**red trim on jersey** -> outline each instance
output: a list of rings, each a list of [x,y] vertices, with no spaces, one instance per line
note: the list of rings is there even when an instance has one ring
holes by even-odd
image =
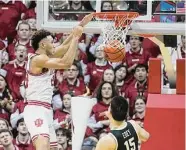
[[[46,102],[37,101],[33,100],[28,100],[30,101],[27,101],[29,106],[30,105],[42,106],[48,109],[51,109],[51,104]]]
[[[44,134],[38,134],[32,137],[33,144],[34,142],[38,137],[40,135],[44,137],[49,138],[49,134],[48,134],[42,133]]]

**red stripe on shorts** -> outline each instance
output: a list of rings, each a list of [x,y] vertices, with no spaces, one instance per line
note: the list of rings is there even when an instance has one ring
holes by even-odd
[[[51,109],[51,104],[46,102],[43,102],[31,100],[29,102],[28,100],[28,105],[42,106],[48,109]]]

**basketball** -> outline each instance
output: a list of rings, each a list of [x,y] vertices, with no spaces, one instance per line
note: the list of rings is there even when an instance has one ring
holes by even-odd
[[[125,48],[124,46],[120,41],[116,40],[111,40],[113,41],[109,41],[104,48],[105,56],[108,61],[113,62],[119,62],[123,60],[125,56]]]

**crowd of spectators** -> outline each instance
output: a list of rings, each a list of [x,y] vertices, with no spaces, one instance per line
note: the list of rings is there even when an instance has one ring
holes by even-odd
[[[83,34],[79,40],[78,51],[75,61],[69,69],[65,70],[56,70],[54,83],[55,87],[52,102],[52,106],[54,113],[54,124],[58,141],[59,150],[71,150],[71,130],[72,126],[71,113],[71,98],[78,96],[88,96],[96,99],[96,103],[93,107],[88,123],[82,147],[83,150],[90,150],[94,149],[98,140],[109,132],[109,121],[105,114],[113,97],[119,95],[127,98],[130,107],[127,119],[135,119],[142,128],[145,115],[145,106],[147,101],[148,91],[148,63],[150,58],[161,58],[160,50],[158,46],[149,40],[136,36],[127,36],[128,49],[126,47],[126,56],[123,61],[116,63],[109,62],[105,58],[102,36],[98,34],[93,35],[87,34]],[[34,150],[34,148],[28,131],[25,125],[23,115],[24,108],[27,104],[25,97],[25,92],[24,83],[25,85],[27,53],[34,53],[31,43],[32,36],[36,30],[36,3],[33,1],[27,6],[20,1],[9,0],[0,0],[0,150],[12,149],[21,150]],[[181,36],[182,42],[175,51],[176,58],[185,58],[185,36]],[[59,34],[54,34],[55,38],[55,46],[61,44],[67,37],[69,33],[61,33]],[[104,3],[105,10],[111,8],[110,2]],[[80,9],[72,3],[76,3],[80,1],[72,1],[71,9]],[[83,7],[82,9],[87,9]]]

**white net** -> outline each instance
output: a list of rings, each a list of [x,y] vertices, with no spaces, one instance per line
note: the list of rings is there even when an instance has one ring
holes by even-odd
[[[102,31],[103,41],[103,43],[110,46],[113,46],[113,42],[110,41],[117,41],[119,41],[121,44],[114,44],[114,47],[119,47],[123,44],[124,47],[126,43],[126,36],[130,28],[130,26],[138,15],[137,13],[131,16],[131,14],[130,13],[120,14],[113,14],[116,15],[112,18],[111,18],[109,13],[104,13],[103,12],[102,17],[99,18],[99,15],[95,17],[96,20],[99,24]],[[112,45],[111,44],[112,42]]]

